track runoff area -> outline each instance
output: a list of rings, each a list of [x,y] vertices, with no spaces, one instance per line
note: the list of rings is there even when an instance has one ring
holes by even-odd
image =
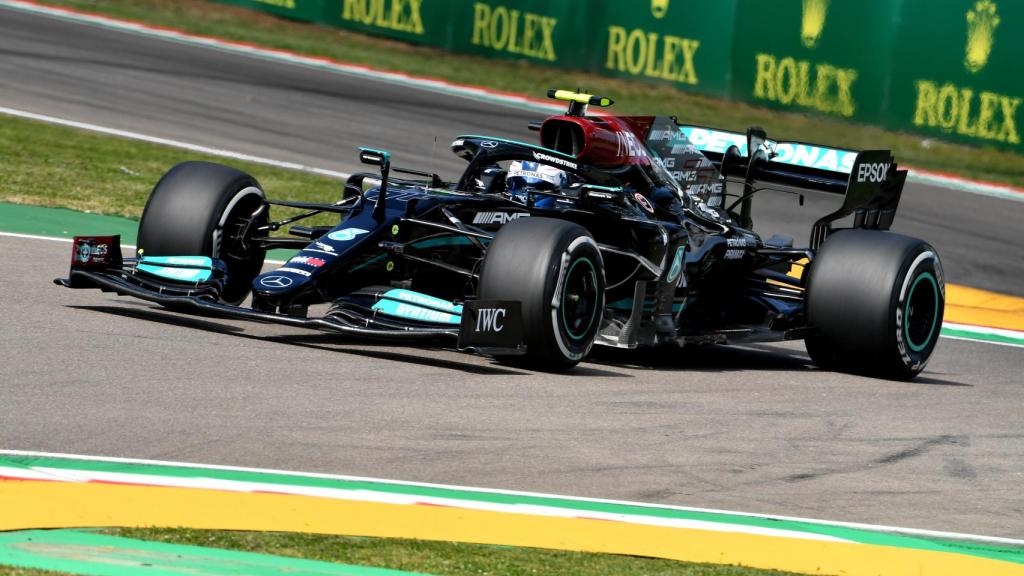
[[[960,576],[968,574],[1024,574],[1024,541],[757,515],[668,506],[381,480],[377,479],[244,468],[10,451],[0,451],[0,531],[63,527],[146,526],[315,533],[454,541],[632,555],[698,562],[733,564],[806,573],[859,575],[918,574]]]
[[[13,452],[3,452],[0,461],[0,530],[90,526],[162,526],[310,532],[448,540],[641,555],[691,561],[738,564],[803,572],[858,574],[1024,574],[1023,542],[972,536],[630,503],[284,472]],[[1024,308],[1022,299],[951,285],[943,336],[1024,346]],[[115,135],[339,177],[344,174],[168,140],[50,117],[37,119]],[[1019,190],[941,175],[916,172],[924,182],[1016,200],[1024,198]],[[454,93],[467,92],[533,107],[540,103],[479,89],[399,76],[396,81]],[[112,26],[131,26],[137,31],[176,35],[177,41],[219,42],[92,16]],[[0,224],[11,235],[60,239],[60,233]],[[299,60],[300,56],[268,50],[272,57]],[[261,49],[222,43],[250,53]],[[34,5],[4,0],[36,10],[50,10]],[[229,510],[245,510],[236,517],[224,514]],[[64,17],[87,17],[60,10]],[[30,116],[8,108],[3,113]],[[360,68],[358,73],[380,75]],[[317,62],[317,66],[342,64]]]

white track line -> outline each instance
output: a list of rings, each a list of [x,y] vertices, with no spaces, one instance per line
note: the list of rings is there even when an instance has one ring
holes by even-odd
[[[484,100],[497,104],[528,110],[560,113],[565,107],[550,101],[532,98],[512,93],[504,93],[478,86],[458,84],[443,80],[378,69],[367,66],[342,62],[325,57],[312,56],[213,37],[192,34],[174,29],[151,26],[141,22],[121,19],[38,4],[30,1],[0,0],[0,6],[23,11],[169,41],[212,49],[283,63],[318,69],[350,76],[355,76],[479,101]]]
[[[988,182],[971,180],[949,175],[930,172],[909,167],[908,182],[939,187],[959,191],[977,194],[1004,199],[1024,202],[1024,190],[1005,185]]]
[[[1015,342],[1007,342],[991,340],[979,337],[973,338],[968,336],[945,334],[940,335],[946,338],[999,345],[1020,348],[1024,348],[1024,331],[1005,329],[948,322],[944,322],[941,328],[982,335],[990,335],[999,336],[1016,340]]]
[[[225,149],[211,147],[129,131],[32,112],[0,106],[0,114],[24,118],[124,138],[177,148],[214,156],[229,158],[281,168],[312,173],[338,179],[346,179],[351,174],[296,163],[266,158]]]
[[[73,238],[53,237],[18,233],[4,232],[0,231],[0,236],[28,239],[63,242],[68,243],[72,242]],[[265,263],[270,264],[283,264],[286,262],[282,260],[265,260]],[[135,245],[120,244],[122,249],[128,249],[132,251],[136,249]]]
[[[1024,348],[1024,344],[1017,343],[996,341],[978,338],[975,338],[964,336],[944,334],[940,334],[940,337],[953,340],[958,340],[967,342],[980,343],[994,345],[1017,348]],[[943,326],[946,327],[945,323]]]
[[[399,505],[427,505],[515,514],[523,514],[548,517],[597,519],[643,525],[834,542],[857,543],[849,539],[796,529],[747,525],[723,520],[707,520],[659,517],[648,514],[583,510],[557,505],[491,502],[484,499],[468,499],[355,488],[338,488],[307,486],[269,481],[245,481],[208,477],[188,477],[142,473],[101,471],[77,468],[73,469],[33,466],[29,468],[0,467],[0,478],[59,481],[74,483],[101,482],[162,487],[201,489],[246,493],[268,492],[331,499]]]
[[[517,496],[571,500],[582,502],[622,505],[646,508],[708,513],[780,520],[850,528],[905,535],[1020,546],[1024,546],[1024,540],[951,532],[936,531],[860,523],[839,522],[805,518],[657,504],[608,499],[588,498],[530,492],[482,488],[454,485],[401,481],[368,477],[303,472],[275,469],[211,465],[157,460],[91,456],[71,454],[13,450],[0,450],[0,454],[19,456],[60,458],[119,463],[164,466],[175,466],[202,469],[288,475],[348,481],[380,483],[404,486],[466,491]]]
[[[35,235],[18,233],[4,232],[0,232],[0,236],[3,236],[19,238],[52,241],[65,242],[69,243],[73,241],[73,238],[56,237]],[[133,246],[121,245],[124,248],[136,248]]]
[[[124,138],[177,148],[214,156],[229,158],[280,168],[306,172],[343,180],[349,177],[348,173],[252,155],[227,149],[217,148],[171,139],[43,114],[0,106],[0,114],[18,117]],[[990,183],[970,181],[949,176],[930,173],[910,168],[911,180],[924,184],[1017,201],[1024,201],[1024,193],[1008,186]],[[4,0],[0,0],[0,6],[4,5]]]
[[[1014,330],[965,324],[961,324],[949,322],[944,322],[942,327],[958,330],[962,330],[1007,337],[1011,338],[1024,339],[1024,332]]]

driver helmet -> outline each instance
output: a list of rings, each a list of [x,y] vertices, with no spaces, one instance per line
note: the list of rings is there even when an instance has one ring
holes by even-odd
[[[526,203],[529,193],[536,191],[554,191],[568,184],[568,176],[564,171],[548,165],[530,161],[513,161],[509,167],[506,179],[506,190],[511,196],[513,200]],[[541,207],[554,203],[554,198],[545,196],[536,199],[535,205]]]

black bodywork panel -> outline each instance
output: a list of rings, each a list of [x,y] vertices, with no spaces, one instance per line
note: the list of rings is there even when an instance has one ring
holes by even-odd
[[[808,263],[837,220],[853,214],[855,227],[887,228],[895,212],[904,177],[886,151],[860,152],[850,174],[775,163],[763,132],[753,128],[746,135],[748,155],[733,146],[718,154],[691,143],[672,117],[650,117],[643,122],[646,132],[635,136],[645,147],[635,161],[601,169],[555,149],[485,136],[466,136],[456,139],[451,150],[469,163],[457,182],[444,182],[434,174],[391,168],[387,152],[363,151],[382,172],[354,174],[345,184],[345,200],[324,204],[276,201],[266,203],[308,210],[305,215],[336,213],[340,221],[333,227],[306,227],[289,220],[263,228],[247,227],[232,239],[238,249],[299,248],[298,253],[278,268],[255,277],[250,307],[232,306],[218,302],[218,276],[196,282],[181,282],[140,272],[135,258],[93,267],[73,266],[69,278],[58,282],[71,287],[94,287],[163,304],[234,317],[382,338],[456,338],[463,329],[463,347],[514,349],[512,341],[474,342],[463,326],[477,324],[479,270],[496,230],[516,219],[543,216],[575,222],[590,232],[601,250],[607,287],[598,344],[630,348],[642,345],[784,340],[804,337],[803,280],[789,273],[792,266]],[[795,249],[790,238],[763,240],[751,230],[750,197],[765,183],[847,195],[842,209],[818,221],[809,246]],[[567,186],[518,198],[502,187],[504,163],[524,160],[556,167],[568,175]],[[307,318],[310,305],[331,304],[326,316]],[[291,238],[270,235],[273,229],[291,227]],[[743,190],[729,206],[729,186]]]

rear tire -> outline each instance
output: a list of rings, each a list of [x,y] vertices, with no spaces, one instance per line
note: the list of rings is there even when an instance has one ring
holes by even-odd
[[[913,378],[924,368],[936,345],[943,320],[945,287],[941,262],[935,249],[923,241],[892,233],[864,230],[844,230],[836,233],[825,242],[813,261],[808,272],[806,309],[808,324],[817,330],[806,342],[807,352],[819,367],[902,380]]]
[[[579,225],[556,219],[532,217],[512,221],[501,228],[488,249],[481,275],[479,295],[480,299],[515,300],[521,302],[524,336],[527,352],[525,356],[498,356],[499,360],[505,363],[543,370],[560,372],[572,368],[589,353],[600,327],[604,304],[605,279],[602,258],[596,243],[587,231]]]
[[[176,165],[164,175],[151,192],[140,222],[138,243],[139,253],[148,256],[165,256],[188,255],[207,256],[222,260],[227,265],[227,281],[222,294],[223,301],[234,304],[240,303],[249,293],[252,281],[261,271],[265,254],[263,250],[236,245],[241,226],[263,203],[265,196],[257,180],[248,174],[230,167],[214,163],[191,161]],[[268,223],[265,209],[256,224],[262,225]],[[246,248],[244,258],[238,255]]]

